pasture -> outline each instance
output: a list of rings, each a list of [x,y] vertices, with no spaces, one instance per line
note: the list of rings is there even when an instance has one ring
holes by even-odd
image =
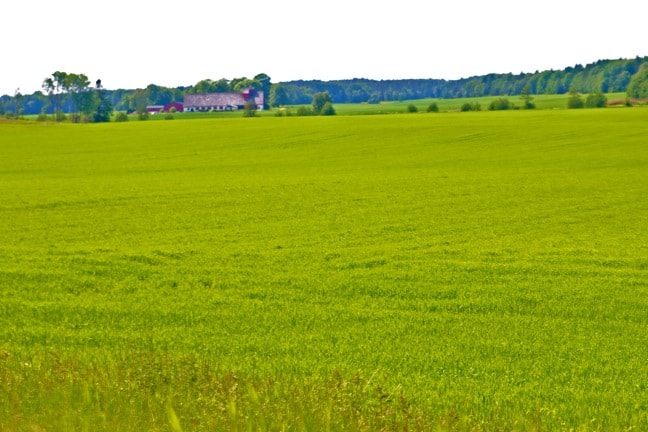
[[[594,110],[553,110],[372,116],[224,118],[177,122],[137,122],[79,125],[0,121],[0,431],[47,430],[292,430],[648,430],[648,135],[648,108]]]

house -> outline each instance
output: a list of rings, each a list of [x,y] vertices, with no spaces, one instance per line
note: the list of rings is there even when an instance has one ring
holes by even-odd
[[[184,96],[184,110],[192,112],[199,111],[227,111],[243,109],[247,101],[253,100],[256,106],[257,110],[263,110],[265,101],[263,91],[257,91],[251,88],[247,88],[240,92],[231,92],[200,94],[189,94]]]

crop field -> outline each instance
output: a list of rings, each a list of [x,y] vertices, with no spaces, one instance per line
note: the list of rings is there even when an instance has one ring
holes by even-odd
[[[0,431],[242,431],[511,430],[648,431],[648,108],[589,109],[354,116],[230,118],[79,125],[0,121]]]

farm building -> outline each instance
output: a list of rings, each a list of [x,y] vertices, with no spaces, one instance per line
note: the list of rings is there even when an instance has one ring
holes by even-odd
[[[239,92],[231,92],[200,94],[189,94],[184,96],[184,111],[227,111],[243,109],[247,101],[253,100],[258,110],[263,110],[264,104],[264,92],[249,88]]]
[[[149,114],[153,114],[158,113],[163,111],[164,107],[163,105],[150,105],[146,107],[146,110]]]
[[[176,112],[184,112],[183,103],[172,102],[165,105],[150,105],[145,108],[149,114],[153,114],[161,112],[170,112],[171,108],[175,108]]]
[[[176,102],[172,102],[165,105],[164,106],[164,110],[165,112],[169,112],[172,108],[175,108],[176,112],[182,112],[184,111],[184,107],[182,103]]]

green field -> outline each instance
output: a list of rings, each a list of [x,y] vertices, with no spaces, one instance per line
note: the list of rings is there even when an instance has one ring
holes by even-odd
[[[376,104],[358,103],[335,104],[335,110],[340,115],[369,115],[398,114],[407,113],[408,105],[412,104],[417,107],[419,114],[426,114],[431,103],[436,103],[440,112],[458,112],[465,103],[473,104],[478,103],[484,111],[488,110],[489,104],[501,98],[506,98],[514,105],[519,108],[523,106],[523,100],[517,95],[505,96],[488,96],[469,98],[425,99],[398,101],[384,101]],[[538,109],[567,109],[568,93],[559,95],[533,95],[533,102]],[[176,113],[172,115],[174,120],[179,119],[231,118],[242,117],[242,111],[238,111],[204,112],[194,112]],[[260,117],[276,116],[279,110],[284,114],[288,112],[295,116],[298,106],[290,106],[260,111],[255,114]],[[609,102],[616,101],[625,101],[626,93],[609,93],[605,95]],[[150,115],[149,120],[166,120],[166,114]],[[137,121],[137,115],[130,115],[130,121]],[[639,105],[645,105],[647,101],[638,101]],[[586,95],[581,95],[585,99]],[[32,116],[34,120],[37,116]]]
[[[231,118],[80,125],[0,121],[0,431],[31,431],[398,430],[648,430],[648,108],[590,110],[552,110],[372,116]]]

